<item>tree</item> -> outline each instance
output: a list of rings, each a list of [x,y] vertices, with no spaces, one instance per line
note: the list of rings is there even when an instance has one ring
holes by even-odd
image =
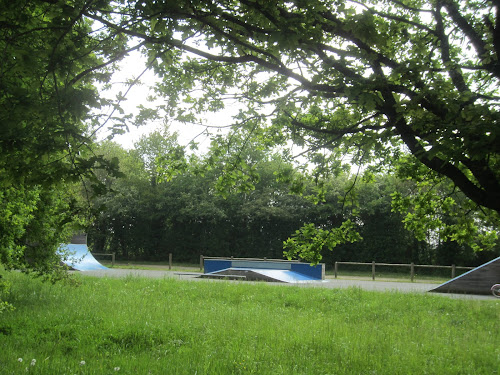
[[[112,120],[112,114],[106,114],[107,106],[114,104],[99,97],[96,82],[105,83],[110,77],[107,67],[113,63],[125,47],[126,40],[98,40],[92,29],[92,21],[84,17],[83,12],[92,2],[80,0],[73,1],[57,0],[23,0],[14,2],[1,0],[0,25],[0,158],[0,263],[8,269],[16,268],[48,275],[57,268],[61,258],[56,254],[58,247],[86,225],[87,213],[81,198],[78,184],[86,180],[84,188],[90,192],[91,186],[99,183],[94,174],[94,170],[104,168],[113,173],[113,165],[95,155],[92,148],[96,129],[109,123],[110,127],[123,125],[122,119]]]
[[[87,154],[80,153],[91,143],[91,136],[86,121],[91,121],[90,108],[99,106],[97,90],[92,83],[95,76],[78,76],[81,72],[99,64],[100,60],[92,51],[89,34],[91,30],[90,23],[82,18],[80,9],[64,2],[26,1],[16,2],[2,1],[2,26],[0,30],[0,47],[3,55],[0,64],[1,89],[0,94],[0,118],[2,129],[0,134],[2,187],[20,184],[49,186],[62,180],[77,179],[79,175],[87,173],[96,161]]]
[[[90,30],[90,23],[79,17],[77,10],[60,2],[56,5],[41,1],[23,1],[17,2],[1,1],[2,12],[0,32],[0,48],[2,55],[0,62],[0,175],[0,263],[8,269],[15,268],[34,271],[39,274],[51,273],[59,260],[56,256],[56,248],[71,235],[73,230],[82,224],[81,211],[75,182],[80,174],[88,174],[96,161],[90,153],[82,154],[82,147],[90,143],[85,124],[89,106],[95,105],[97,92],[88,80],[75,77],[77,73],[97,64],[99,60],[95,55],[89,53],[86,36]]]

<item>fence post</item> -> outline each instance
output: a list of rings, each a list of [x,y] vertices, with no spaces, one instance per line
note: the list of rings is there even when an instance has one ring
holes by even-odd
[[[372,280],[375,280],[375,261],[372,261]]]
[[[338,262],[336,261],[334,265],[334,275],[335,279],[337,279],[338,269]]]
[[[112,255],[112,267],[114,267],[115,261],[115,252],[113,252]]]
[[[415,263],[411,262],[410,269],[411,282],[414,282],[415,271],[414,270],[414,264]]]
[[[455,264],[452,264],[452,268],[450,269],[452,269],[452,273],[451,277],[452,279],[455,278],[456,270],[456,268]]]
[[[203,271],[204,265],[204,259],[203,255],[200,255],[200,271]]]
[[[172,268],[172,253],[169,253],[169,270],[173,269]]]

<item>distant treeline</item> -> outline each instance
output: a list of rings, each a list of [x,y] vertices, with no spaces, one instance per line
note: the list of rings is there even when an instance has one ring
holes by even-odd
[[[188,167],[168,182],[159,182],[155,156],[170,152],[175,145],[175,137],[168,138],[155,133],[138,141],[134,150],[128,151],[113,143],[106,142],[101,145],[101,152],[111,160],[118,161],[124,176],[114,177],[104,174],[98,176],[109,191],[92,202],[96,220],[88,230],[89,244],[94,252],[115,252],[118,259],[166,261],[170,252],[176,261],[197,262],[200,255],[219,256],[283,258],[283,242],[305,223],[314,223],[323,229],[340,225],[345,218],[356,210],[356,224],[363,241],[337,246],[333,251],[323,250],[323,261],[331,265],[335,261],[384,262],[401,263],[475,265],[490,259],[499,251],[476,253],[468,246],[450,242],[443,242],[430,232],[426,241],[418,241],[413,234],[404,228],[401,214],[391,211],[391,194],[396,191],[405,194],[412,188],[412,182],[399,180],[392,176],[380,175],[368,182],[358,178],[356,182],[356,195],[345,193],[351,190],[355,178],[347,173],[332,177],[324,190],[324,195],[319,202],[313,202],[316,186],[309,181],[302,189],[301,194],[291,194],[291,184],[275,178],[286,170],[288,175],[300,173],[277,156],[261,155],[254,168],[260,177],[253,190],[244,192],[231,192],[220,196],[214,187],[219,171],[212,169],[202,173],[191,173]],[[190,163],[197,163],[195,157]]]

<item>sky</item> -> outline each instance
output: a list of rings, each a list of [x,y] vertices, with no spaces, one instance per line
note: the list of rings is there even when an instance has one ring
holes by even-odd
[[[146,66],[144,58],[137,52],[133,52],[120,63],[120,69],[113,74],[112,81],[112,89],[108,91],[102,91],[102,95],[109,98],[114,98],[120,92],[125,93],[129,86],[126,81],[137,77],[142,73]],[[151,107],[162,102],[161,97],[154,102],[150,102],[146,99],[152,94],[150,88],[154,83],[157,78],[152,71],[148,70],[139,78],[142,84],[132,86],[126,95],[126,101],[122,103],[122,106],[127,112],[137,114],[138,112],[137,108],[140,104],[146,107]],[[195,138],[199,145],[200,151],[207,151],[210,144],[210,137],[205,134],[200,134],[206,130],[206,127],[200,124],[187,124],[178,122],[168,119],[169,129],[170,133],[177,132],[179,144],[186,145]],[[123,147],[127,149],[132,149],[135,142],[139,140],[141,136],[146,135],[156,130],[161,130],[165,124],[163,120],[149,121],[146,125],[138,127],[131,125],[127,133],[120,135],[115,135],[112,140],[118,143]],[[237,113],[233,103],[233,108],[229,107],[225,112],[214,114],[210,114],[206,116],[206,125],[211,125],[210,132],[216,133],[218,129],[214,128],[231,124],[231,113]],[[105,139],[111,132],[106,128],[98,132],[98,140]]]

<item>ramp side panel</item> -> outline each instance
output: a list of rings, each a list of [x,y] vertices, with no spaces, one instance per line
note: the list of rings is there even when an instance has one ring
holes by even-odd
[[[239,275],[246,276],[248,281],[264,281],[273,282],[296,283],[318,282],[320,280],[289,270],[268,269],[252,268],[241,268],[233,267],[212,273],[212,274],[225,275]],[[206,273],[203,275],[210,275]]]
[[[493,284],[500,282],[500,257],[499,257],[486,263],[448,281],[431,290],[431,292],[465,293],[480,294],[490,294],[490,289]]]
[[[255,272],[251,269],[241,268],[230,268],[222,270],[216,272],[203,274],[202,276],[208,277],[211,275],[226,275],[230,276],[232,275],[245,276],[247,281],[259,281],[274,282],[281,281],[266,276],[260,273]]]
[[[207,260],[204,260],[204,272],[207,273],[211,273],[230,268],[231,266],[231,261],[229,260],[209,259],[205,259]]]
[[[324,278],[324,269],[325,265],[324,264],[320,264],[313,266],[309,264],[305,263],[292,263],[291,266],[291,270],[298,273],[306,275],[313,279],[319,280],[323,280]]]
[[[99,263],[89,251],[87,245],[83,244],[67,244],[60,247],[62,254],[68,254],[68,258],[62,261],[70,267],[76,270],[82,271],[101,270],[109,269],[108,268]]]

